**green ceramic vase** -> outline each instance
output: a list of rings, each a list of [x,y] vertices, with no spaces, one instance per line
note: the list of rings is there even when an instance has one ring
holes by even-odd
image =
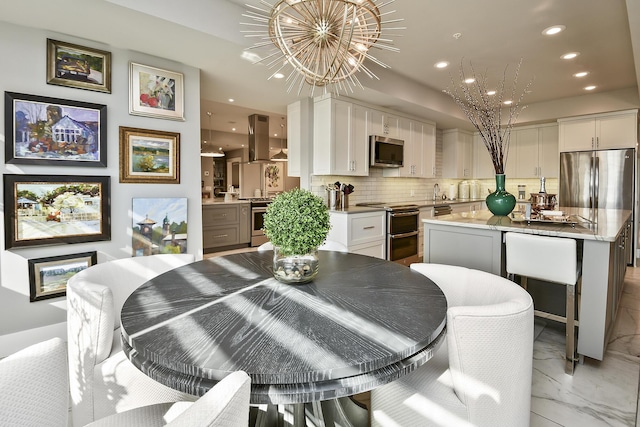
[[[486,196],[486,204],[488,209],[496,216],[505,216],[512,212],[516,204],[516,197],[505,190],[505,174],[495,174],[496,186],[496,191]]]

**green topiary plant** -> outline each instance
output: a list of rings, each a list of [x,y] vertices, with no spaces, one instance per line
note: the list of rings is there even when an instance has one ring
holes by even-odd
[[[281,253],[285,256],[306,254],[320,246],[325,240],[330,228],[330,220],[327,206],[321,198],[306,190],[300,189],[296,189],[282,193],[274,198],[273,202],[268,205],[264,218],[263,230],[273,245],[279,247]]]

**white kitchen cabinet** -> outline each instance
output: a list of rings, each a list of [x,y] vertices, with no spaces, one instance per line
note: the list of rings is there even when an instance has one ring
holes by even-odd
[[[418,255],[422,260],[424,253],[424,244],[423,246],[424,238],[424,226],[423,219],[429,219],[434,217],[434,207],[421,207],[419,210],[419,240],[418,251]]]
[[[379,135],[397,139],[404,139],[404,135],[407,129],[406,125],[401,117],[385,112],[373,108],[369,108],[370,120],[369,127],[370,131],[370,135]]]
[[[388,168],[383,170],[383,177],[406,177],[429,178],[435,177],[436,173],[435,160],[435,125],[430,123],[425,123],[413,120],[403,119],[400,123],[401,128],[408,128],[408,131],[399,135],[404,141],[404,166],[400,168]]]
[[[516,166],[513,175],[507,175],[516,178],[521,178],[558,177],[559,160],[558,143],[558,128],[556,124],[543,125],[519,128],[512,131],[511,150],[515,155],[515,162]]]
[[[366,111],[356,107],[350,102],[336,99],[329,95],[325,95],[314,99],[314,120],[313,169],[315,175],[368,176],[368,146],[366,138],[362,138],[362,126],[366,126]]]
[[[443,130],[443,157],[442,178],[469,178],[472,176],[473,156],[473,134],[463,130],[455,129]]]
[[[559,152],[576,151],[582,151],[596,149],[635,148],[638,141],[638,110],[629,110],[625,111],[571,118],[558,119],[559,129]]]
[[[482,138],[478,132],[476,132],[473,137],[473,177],[480,179],[487,179],[495,177],[495,170],[491,158]]]
[[[287,138],[288,176],[299,177],[301,176],[301,155],[302,133],[301,100],[287,106]]]
[[[339,242],[347,247],[349,252],[372,256],[385,260],[386,240],[386,211],[381,210],[358,213],[351,213],[334,211],[330,211],[331,230],[329,232],[327,239]]]

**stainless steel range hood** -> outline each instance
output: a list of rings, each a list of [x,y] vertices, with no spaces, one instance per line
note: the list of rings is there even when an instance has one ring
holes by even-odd
[[[266,162],[270,161],[269,130],[269,116],[256,114],[248,116],[249,122],[248,132],[249,136],[249,162]]]

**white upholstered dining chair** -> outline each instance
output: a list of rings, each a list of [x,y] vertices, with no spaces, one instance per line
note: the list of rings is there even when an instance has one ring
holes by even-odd
[[[0,425],[16,427],[66,427],[68,422],[69,408],[67,346],[61,338],[54,338],[31,346],[0,360]]]
[[[528,426],[530,419],[534,319],[532,298],[521,287],[506,279],[489,273],[455,266],[419,263],[410,265],[412,269],[427,276],[441,288],[448,300],[446,341],[429,361],[416,370],[387,385],[371,390],[371,422],[373,427],[392,426],[448,426],[463,427]]]
[[[230,374],[218,383],[203,396],[195,402],[179,402],[150,405],[115,414],[90,424],[86,427],[158,427],[162,426],[173,427],[246,427],[249,422],[250,396],[250,378],[244,371],[237,371]]]
[[[83,426],[95,420],[140,406],[165,402],[195,399],[195,397],[178,392],[151,379],[136,368],[123,353],[119,329],[121,309],[125,301],[134,290],[148,280],[167,271],[194,262],[194,256],[189,254],[170,254],[120,259],[92,266],[73,276],[67,283],[67,324],[71,407],[74,426]]]

